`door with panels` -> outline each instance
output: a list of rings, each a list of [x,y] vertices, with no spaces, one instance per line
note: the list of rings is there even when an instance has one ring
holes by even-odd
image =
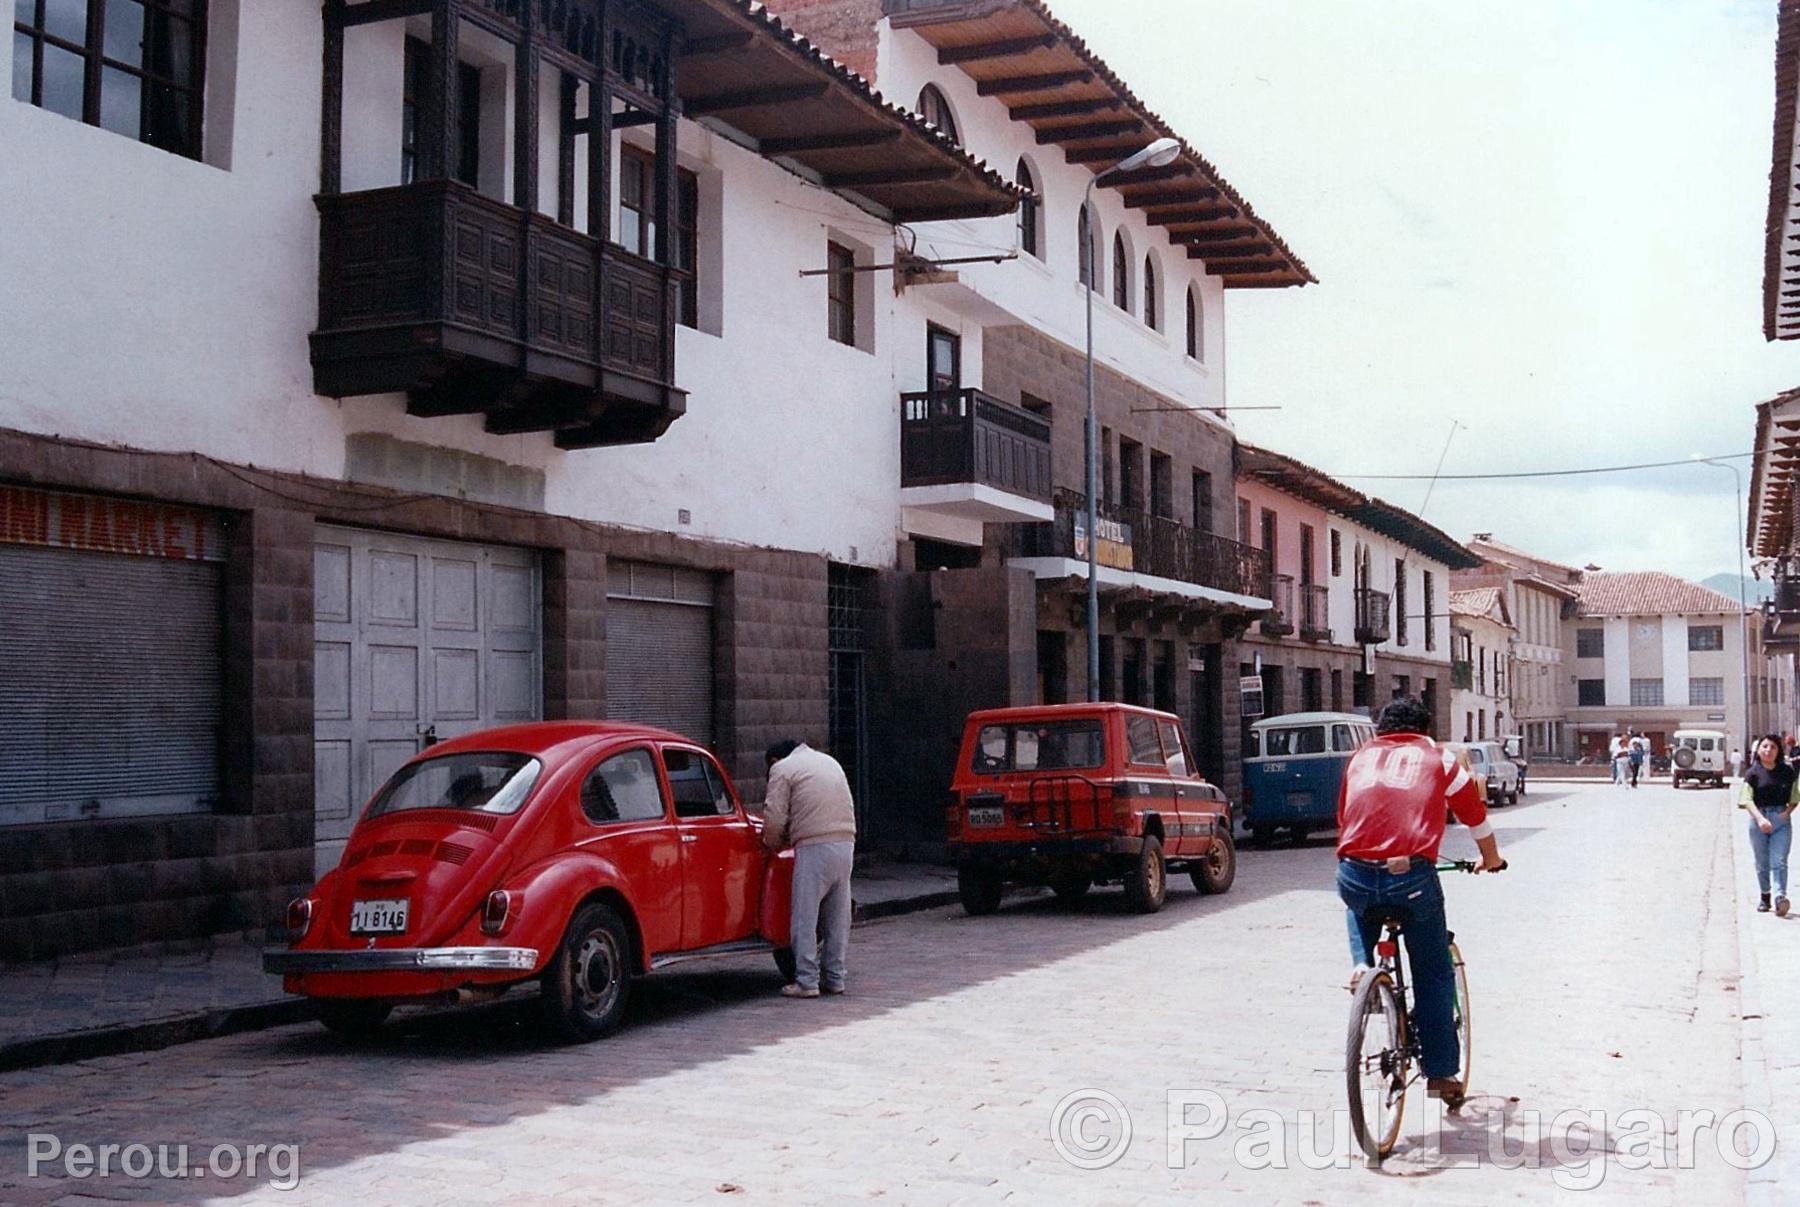
[[[536,554],[526,550],[320,526],[315,545],[315,862],[320,872],[335,865],[355,818],[372,794],[399,765],[433,742],[488,727],[542,718],[540,576]]]

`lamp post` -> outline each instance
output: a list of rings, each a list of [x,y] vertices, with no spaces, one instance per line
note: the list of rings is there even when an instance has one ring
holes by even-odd
[[[1754,725],[1752,718],[1752,688],[1750,650],[1748,641],[1747,604],[1745,593],[1744,537],[1746,526],[1743,510],[1743,489],[1741,472],[1737,466],[1695,453],[1692,458],[1696,462],[1732,472],[1736,486],[1736,519],[1734,542],[1737,546],[1739,571],[1738,580],[1740,635],[1745,715],[1743,719],[1744,733],[1740,736],[1742,744],[1740,748],[1744,753],[1744,766],[1748,766]]]
[[[1082,212],[1086,215],[1084,237],[1088,262],[1086,293],[1086,531],[1087,575],[1086,625],[1088,664],[1088,702],[1100,701],[1099,614],[1097,572],[1097,549],[1098,431],[1095,396],[1094,297],[1098,284],[1101,247],[1096,237],[1097,227],[1093,205],[1094,188],[1106,179],[1142,169],[1167,166],[1179,156],[1182,145],[1174,138],[1162,138],[1117,164],[1095,175],[1088,183]]]

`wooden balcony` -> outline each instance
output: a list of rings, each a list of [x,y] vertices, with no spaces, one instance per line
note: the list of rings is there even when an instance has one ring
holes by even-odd
[[[903,506],[992,522],[1049,519],[1051,495],[1051,425],[1047,419],[974,389],[902,394],[901,447]]]
[[[1388,593],[1367,588],[1358,588],[1355,594],[1355,640],[1358,644],[1369,645],[1383,644],[1391,639],[1391,600]]]
[[[1270,581],[1268,552],[1136,509],[1104,506],[1098,513],[1100,524],[1098,556],[1101,565],[1158,578],[1169,579],[1236,595],[1261,598]],[[1053,496],[1054,520],[1050,523],[1014,525],[1002,543],[1009,557],[1086,560],[1086,496],[1074,491],[1058,490]]]
[[[482,414],[494,433],[553,431],[559,447],[571,449],[654,441],[685,411],[685,395],[674,382],[675,283],[672,270],[533,213],[493,200],[456,181],[430,180],[397,187],[318,197],[321,220],[320,319],[311,339],[315,390],[330,398],[404,392],[415,416]]]
[[[1763,643],[1766,648],[1778,652],[1800,652],[1800,567],[1789,566],[1785,561],[1777,568],[1773,597],[1763,605]]]
[[[1300,586],[1301,598],[1300,635],[1303,640],[1314,642],[1330,642],[1332,635],[1329,617],[1329,587],[1324,585],[1308,584]]]
[[[1286,636],[1294,633],[1296,629],[1295,594],[1295,581],[1292,575],[1271,574],[1268,579],[1267,596],[1273,603],[1273,610],[1262,620],[1262,631],[1269,636]]]

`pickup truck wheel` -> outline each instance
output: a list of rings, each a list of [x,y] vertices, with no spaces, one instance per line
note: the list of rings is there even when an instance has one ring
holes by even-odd
[[[375,1038],[393,1008],[391,1004],[378,1001],[351,999],[317,999],[313,1004],[316,1016],[324,1026],[338,1036],[355,1041],[367,1041]]]
[[[958,889],[960,898],[966,913],[970,916],[983,916],[993,913],[999,908],[1004,892],[1004,882],[1000,877],[989,871],[973,867],[962,867],[958,873]]]
[[[546,1026],[554,1035],[572,1042],[585,1042],[601,1038],[616,1030],[622,1022],[631,987],[631,934],[617,912],[606,904],[595,902],[582,907],[575,913],[556,952],[542,978],[541,1005]]]
[[[1208,854],[1189,872],[1196,889],[1200,894],[1215,895],[1227,892],[1235,880],[1236,861],[1235,846],[1229,834],[1220,834]]]
[[[1142,913],[1155,913],[1163,906],[1167,892],[1166,864],[1161,841],[1152,834],[1145,839],[1136,862],[1124,880],[1125,895],[1133,910]]]
[[[773,953],[774,962],[786,982],[791,984],[795,981],[797,970],[797,963],[794,951],[791,947],[776,948]]]
[[[1050,888],[1059,901],[1072,902],[1083,897],[1092,886],[1091,877],[1081,874],[1065,874],[1050,881]]]

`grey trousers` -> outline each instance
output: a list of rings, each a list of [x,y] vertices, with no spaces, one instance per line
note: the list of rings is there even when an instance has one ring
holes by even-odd
[[[824,986],[844,987],[847,970],[846,962],[852,916],[851,879],[855,842],[847,841],[808,845],[796,848],[791,911],[791,938],[796,964],[796,983],[811,990],[821,987],[821,963]]]

